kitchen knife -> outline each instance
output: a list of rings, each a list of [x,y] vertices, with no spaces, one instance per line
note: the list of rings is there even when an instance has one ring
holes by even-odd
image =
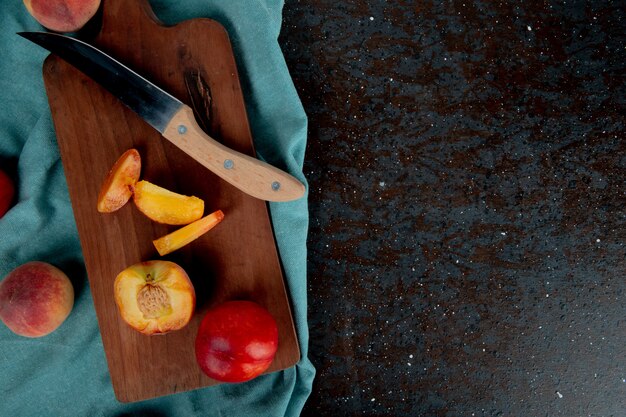
[[[223,179],[247,194],[257,198],[269,201],[288,201],[297,199],[303,196],[305,191],[304,185],[294,177],[279,169],[257,159],[230,149],[209,136],[200,128],[195,119],[191,108],[110,56],[83,41],[59,34],[44,32],[20,32],[19,35],[45,48],[69,63],[102,86],[184,152]]]

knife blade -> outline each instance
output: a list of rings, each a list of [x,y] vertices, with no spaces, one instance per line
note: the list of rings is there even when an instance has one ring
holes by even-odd
[[[212,138],[201,129],[196,121],[191,108],[145,78],[112,57],[89,44],[78,39],[59,34],[46,32],[18,32],[19,35],[50,51],[78,69],[103,87],[180,149],[221,178],[247,194],[263,200],[279,202],[294,200],[304,196],[305,186],[293,176],[273,166],[255,158],[233,150]]]

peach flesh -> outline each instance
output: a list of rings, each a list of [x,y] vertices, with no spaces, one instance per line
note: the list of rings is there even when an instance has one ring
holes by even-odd
[[[196,221],[202,217],[204,210],[204,201],[194,196],[187,196],[173,192],[144,180],[135,183],[133,196],[133,200],[137,208],[145,215],[152,220],[161,223],[173,225],[184,225]]]
[[[178,265],[170,261],[154,260],[134,264],[118,274],[114,283],[114,292],[115,300],[122,319],[131,327],[140,332],[147,335],[161,334],[180,329],[187,325],[193,314],[195,307],[195,290],[186,272]]]
[[[161,256],[166,255],[188,244],[210,230],[222,221],[224,217],[223,213],[220,209],[210,214],[171,233],[153,241],[155,247]]]
[[[141,157],[136,149],[129,149],[120,156],[111,169],[101,187],[98,197],[97,206],[97,210],[102,213],[108,213],[116,211],[126,204],[132,196],[134,187],[139,179],[141,170]]]

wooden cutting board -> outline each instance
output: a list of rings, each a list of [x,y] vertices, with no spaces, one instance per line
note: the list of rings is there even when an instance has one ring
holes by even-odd
[[[226,300],[248,299],[265,306],[277,320],[279,331],[279,349],[268,373],[292,366],[301,358],[280,263],[265,202],[248,196],[221,180],[170,143],[100,86],[57,57],[51,55],[44,63],[43,74],[90,284],[115,395],[122,402],[136,401],[211,385],[219,383],[203,375],[195,361],[194,342],[200,321],[208,308]],[[212,136],[235,150],[252,155],[254,151],[235,61],[227,33],[219,23],[208,19],[189,20],[172,27],[165,27],[158,22],[146,0],[103,0],[102,29],[93,43],[195,109],[201,126]],[[220,208],[225,214],[224,221],[203,237],[171,255],[160,258],[151,241],[178,228],[155,223],[139,212],[131,202],[115,213],[101,215],[95,208],[101,183],[117,158],[126,150],[135,147],[142,156],[142,178],[180,193],[197,196],[205,200],[205,215]],[[182,330],[159,336],[145,336],[132,329],[121,320],[113,296],[113,282],[118,273],[130,265],[152,259],[167,259],[178,263],[187,271],[196,288],[197,310],[190,324]]]

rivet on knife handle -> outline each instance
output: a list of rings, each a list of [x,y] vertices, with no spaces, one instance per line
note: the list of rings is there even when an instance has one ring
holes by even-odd
[[[279,169],[257,159],[235,151],[221,144],[202,131],[195,119],[191,108],[184,105],[172,118],[164,130],[163,136],[208,169],[249,195],[262,199],[272,201],[289,201],[302,197],[305,191],[304,185],[294,177]]]

